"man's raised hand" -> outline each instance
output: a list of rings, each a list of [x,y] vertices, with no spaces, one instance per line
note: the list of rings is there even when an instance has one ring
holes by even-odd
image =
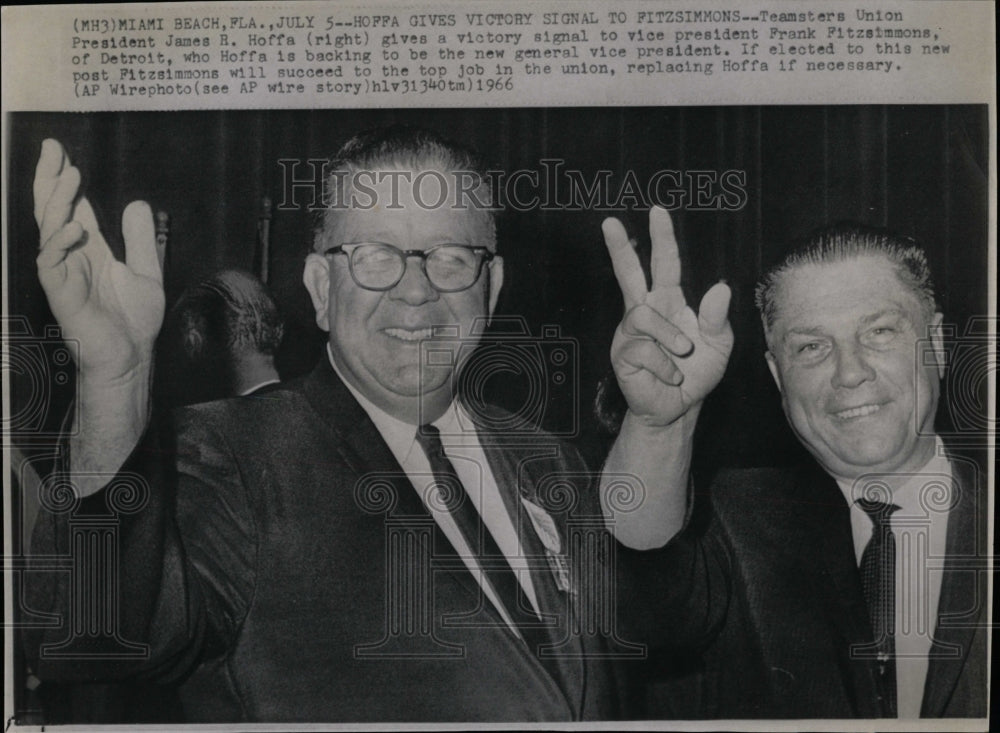
[[[164,307],[162,276],[155,249],[155,233],[150,207],[144,202],[133,202],[123,211],[122,223],[126,262],[120,262],[113,255],[99,229],[94,213],[86,197],[77,198],[81,176],[56,140],[44,140],[34,179],[34,211],[40,234],[40,248],[37,263],[39,279],[52,310],[75,357],[83,379],[108,384],[137,379],[148,379],[153,344],[162,322]]]
[[[723,283],[717,283],[704,295],[697,315],[687,304],[680,285],[681,264],[669,212],[654,206],[650,212],[652,288],[648,288],[642,266],[622,224],[615,218],[605,219],[602,228],[616,277],[624,297],[625,315],[616,330],[611,349],[611,358],[618,382],[634,416],[651,427],[669,425],[703,400],[723,376],[733,344],[733,333],[727,317],[731,290]]]

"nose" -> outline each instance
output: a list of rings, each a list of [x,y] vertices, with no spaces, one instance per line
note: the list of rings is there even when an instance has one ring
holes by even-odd
[[[867,362],[863,353],[863,347],[859,344],[850,344],[837,349],[837,355],[835,369],[832,379],[833,387],[853,388],[859,386],[865,382],[875,379],[876,373]]]
[[[422,262],[419,257],[407,257],[405,270],[402,278],[389,292],[391,298],[402,301],[409,305],[418,306],[428,302],[436,301],[440,296],[437,290],[432,286],[423,269]]]

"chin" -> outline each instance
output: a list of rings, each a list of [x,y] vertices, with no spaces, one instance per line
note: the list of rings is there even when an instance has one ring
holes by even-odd
[[[446,389],[448,380],[430,379],[424,379],[422,383],[418,375],[411,378],[393,378],[383,383],[384,387],[391,392],[400,396],[413,399],[432,398],[440,394],[451,393]]]
[[[859,473],[878,472],[892,472],[898,467],[899,463],[897,457],[899,452],[893,451],[888,451],[873,453],[869,451],[863,454],[844,457],[853,468]]]

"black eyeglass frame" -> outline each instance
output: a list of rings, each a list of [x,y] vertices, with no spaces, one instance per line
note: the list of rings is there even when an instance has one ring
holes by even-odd
[[[356,284],[364,289],[376,292],[384,292],[392,289],[402,280],[406,272],[406,260],[411,257],[418,257],[421,261],[421,268],[424,275],[435,290],[440,293],[448,293],[461,292],[467,290],[475,285],[481,277],[484,264],[492,261],[496,255],[485,246],[468,245],[457,243],[443,243],[424,250],[404,250],[384,242],[367,241],[365,242],[348,242],[329,248],[323,252],[324,256],[342,254],[347,256],[350,274]],[[434,252],[443,247],[460,247],[480,255],[475,275],[469,285],[459,288],[442,289],[434,283],[427,271],[427,259]],[[397,252],[404,265],[398,278],[389,285],[377,288],[362,284],[354,272],[353,253],[361,245],[381,245]]]

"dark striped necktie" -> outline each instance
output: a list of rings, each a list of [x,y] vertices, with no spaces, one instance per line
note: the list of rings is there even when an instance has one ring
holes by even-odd
[[[894,639],[895,625],[895,566],[896,546],[890,523],[891,514],[900,508],[896,505],[863,499],[859,499],[856,504],[866,513],[873,523],[873,534],[863,552],[860,565],[861,579],[875,640],[878,668],[878,682],[881,700],[887,717],[897,717],[895,649]]]

